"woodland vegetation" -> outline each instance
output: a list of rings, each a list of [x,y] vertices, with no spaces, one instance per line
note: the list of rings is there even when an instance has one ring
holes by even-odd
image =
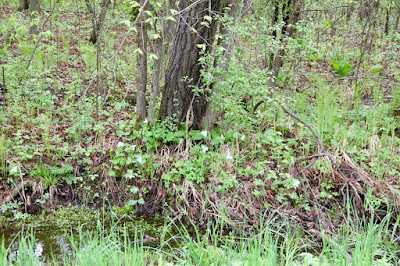
[[[400,0],[180,0],[104,0],[98,1],[0,0],[0,66],[1,72],[0,159],[0,234],[9,222],[21,223],[70,205],[134,216],[163,217],[176,227],[180,237],[173,246],[161,232],[159,247],[147,250],[143,240],[132,245],[115,232],[93,231],[91,236],[79,232],[80,244],[90,249],[96,258],[106,264],[226,264],[271,265],[282,264],[323,265],[327,264],[349,265],[399,264],[400,160]],[[40,263],[22,256],[12,259],[4,240],[0,248],[0,262],[25,265]],[[77,264],[93,263],[85,260],[71,237],[73,258],[53,259],[51,263]],[[20,238],[19,253],[31,252],[35,236]],[[101,250],[108,247],[107,256]]]

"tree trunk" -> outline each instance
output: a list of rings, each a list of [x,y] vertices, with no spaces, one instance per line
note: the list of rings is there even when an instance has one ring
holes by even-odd
[[[140,122],[144,120],[146,116],[146,97],[147,75],[147,44],[148,40],[147,33],[147,23],[145,22],[146,18],[145,12],[141,12],[138,21],[139,21],[137,26],[138,32],[137,37],[138,47],[140,50],[137,54],[137,82],[136,105],[136,110],[138,118],[137,119],[137,127],[140,127]],[[145,0],[140,0],[140,5],[143,6]]]
[[[38,17],[38,13],[40,10],[40,0],[31,0],[30,4],[30,8],[31,18],[33,20],[37,18]],[[35,24],[33,24],[30,29],[30,34],[38,34],[38,26]]]
[[[30,3],[29,0],[20,0],[20,5],[18,9],[18,11],[22,11],[30,9],[29,8]]]
[[[231,59],[231,44],[229,32],[227,28],[221,23],[219,23],[219,34],[224,37],[218,40],[218,46],[224,47],[224,52],[218,57],[214,57],[214,68],[220,67],[223,69],[223,73],[227,73],[229,71],[229,67]],[[205,126],[209,130],[213,130],[215,126],[215,122],[222,114],[222,108],[219,106],[217,106],[218,100],[213,101],[212,99],[209,99],[200,125],[203,129]],[[233,4],[229,10],[226,15],[233,18],[232,25],[233,27],[236,23],[238,8],[238,4]],[[221,82],[225,81],[225,75],[218,76],[218,81]],[[212,93],[216,93],[217,89],[216,86],[212,86]]]
[[[93,14],[93,8],[91,3],[90,0],[85,0],[86,8],[87,6],[87,11],[91,14]]]
[[[277,34],[276,25],[278,21],[280,12],[279,11],[279,4],[278,0],[273,0],[273,1],[272,5],[274,13],[272,17],[272,27],[274,27],[273,31],[272,32],[272,37],[275,41],[277,38]],[[274,53],[271,52],[270,56],[269,69],[272,69],[275,56]]]
[[[150,103],[148,113],[149,121],[153,124],[155,120],[155,108],[156,102],[160,92],[160,81],[163,63],[164,46],[165,46],[162,38],[161,38],[154,41],[154,45],[153,52],[158,58],[159,59],[154,60],[152,78],[152,82],[150,99]]]
[[[384,31],[385,35],[388,35],[390,27],[390,14],[391,8],[387,8],[386,11],[386,18]]]
[[[93,21],[94,19],[93,26],[93,30],[89,41],[93,43],[94,44],[96,43],[101,29],[104,23],[108,8],[109,4],[110,4],[110,0],[103,0],[102,4],[101,5],[101,12],[99,17],[97,18],[96,14],[93,15]]]
[[[400,4],[398,4],[396,10],[397,10],[396,23],[395,21],[394,31],[395,31],[397,32],[400,19]]]
[[[275,57],[272,67],[272,74],[271,79],[269,83],[269,87],[274,88],[276,85],[278,76],[280,70],[283,65],[283,60],[285,56],[286,52],[285,47],[287,41],[283,39],[286,36],[290,38],[294,36],[296,30],[295,25],[299,20],[300,16],[300,12],[304,4],[304,0],[288,0],[287,5],[282,8],[284,25],[282,29],[282,40],[284,42],[282,50],[281,48]]]
[[[201,65],[199,62],[201,55],[199,46],[204,46],[206,54],[209,51],[214,40],[216,29],[216,21],[212,20],[207,27],[200,22],[207,22],[203,16],[208,16],[213,17],[213,14],[220,12],[222,8],[222,0],[201,1],[194,5],[194,2],[189,0],[183,0],[179,2],[179,7],[182,12],[177,20],[177,29],[174,41],[172,45],[173,47],[165,77],[165,85],[162,102],[161,101],[160,117],[163,120],[169,117],[174,119],[178,122],[182,122],[190,118],[195,128],[200,128],[201,124],[207,105],[207,98],[208,94],[202,81],[201,72]]]
[[[157,16],[162,18],[160,19],[161,29],[161,33],[157,29],[157,25],[154,25],[154,32],[160,33],[160,38],[156,39],[151,42],[152,51],[158,58],[154,60],[152,74],[151,91],[148,112],[148,118],[150,123],[153,124],[156,119],[156,115],[155,111],[157,99],[160,93],[160,84],[163,70],[164,58],[165,53],[169,43],[172,38],[172,34],[168,31],[173,27],[169,23],[174,23],[171,21],[163,19],[170,15],[170,10],[172,7],[172,1],[168,0],[162,0],[162,12],[155,11]]]

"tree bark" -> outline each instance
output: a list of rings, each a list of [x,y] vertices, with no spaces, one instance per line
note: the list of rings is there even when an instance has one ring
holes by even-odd
[[[138,47],[140,50],[137,54],[137,86],[136,101],[137,123],[137,127],[140,127],[140,122],[144,120],[146,116],[146,98],[147,76],[147,44],[148,40],[147,33],[147,28],[148,26],[146,22],[145,23],[146,17],[145,12],[141,12],[137,28],[138,30],[137,38],[138,40]],[[140,0],[140,5],[143,6],[145,0]]]
[[[37,18],[38,17],[38,13],[40,10],[40,0],[31,0],[30,5],[31,20],[33,20]],[[30,34],[38,34],[38,26],[35,24],[31,26],[30,30]]]
[[[204,52],[209,52],[215,36],[216,30],[216,21],[213,19],[207,26],[200,22],[207,22],[203,16],[215,17],[213,14],[220,12],[222,8],[222,0],[199,1],[194,6],[194,2],[189,0],[183,0],[178,4],[181,12],[177,21],[177,29],[174,41],[172,45],[173,47],[165,77],[165,86],[160,111],[160,115],[161,119],[172,118],[179,122],[186,121],[189,116],[195,128],[201,128],[202,120],[206,110],[208,93],[201,79],[201,65],[199,62],[201,55],[199,46],[205,46]],[[196,93],[193,92],[196,88]]]
[[[384,31],[385,35],[388,35],[390,27],[390,14],[391,8],[387,8],[386,11],[386,18]]]
[[[18,11],[22,11],[30,9],[29,8],[30,3],[29,0],[20,0],[20,5],[18,9]]]
[[[153,124],[156,119],[156,115],[155,111],[157,99],[160,93],[160,84],[163,71],[164,60],[164,56],[166,52],[169,43],[172,38],[172,34],[168,31],[172,28],[170,23],[174,23],[172,21],[166,20],[163,18],[170,16],[170,10],[173,4],[171,0],[162,0],[162,11],[157,13],[157,9],[153,10],[156,14],[156,16],[162,18],[160,19],[161,29],[161,33],[157,29],[157,25],[154,25],[154,32],[160,33],[160,37],[150,42],[152,48],[152,52],[159,58],[154,59],[152,74],[151,91],[148,112],[148,118],[150,123]]]
[[[89,41],[93,43],[94,44],[96,43],[101,29],[104,23],[108,8],[109,4],[110,4],[110,0],[103,0],[102,4],[101,5],[101,12],[99,17],[97,18],[96,14],[93,15],[93,30]]]

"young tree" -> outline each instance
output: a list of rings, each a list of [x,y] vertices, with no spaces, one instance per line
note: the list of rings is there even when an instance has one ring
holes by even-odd
[[[146,109],[146,98],[147,76],[147,44],[148,40],[147,31],[148,26],[146,22],[146,12],[140,12],[138,17],[137,32],[138,32],[137,37],[138,46],[139,50],[137,54],[137,82],[136,105],[136,109],[138,117],[137,121],[139,122],[143,121],[147,114]],[[147,1],[143,0],[140,0],[139,3],[141,7],[145,10]]]
[[[99,16],[97,18],[96,14],[93,14],[93,28],[90,39],[89,41],[93,43],[94,45],[97,41],[97,39],[102,26],[103,26],[107,12],[109,4],[110,4],[110,0],[103,0],[101,6],[101,11]]]
[[[178,5],[179,13],[175,17],[177,22],[177,26],[165,76],[165,84],[160,111],[160,118],[163,120],[170,117],[180,122],[186,121],[188,119],[192,120],[194,128],[202,128],[207,114],[208,97],[209,95],[202,80],[201,72],[201,65],[198,61],[202,55],[202,51],[206,53],[210,51],[215,38],[217,21],[215,19],[215,15],[222,11],[223,4],[229,1],[223,0],[196,1],[186,0],[180,0]]]

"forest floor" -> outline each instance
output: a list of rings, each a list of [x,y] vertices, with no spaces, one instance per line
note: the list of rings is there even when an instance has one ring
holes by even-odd
[[[167,121],[151,124],[144,120],[137,131],[134,102],[136,37],[120,16],[111,16],[99,46],[88,43],[92,27],[90,15],[77,3],[63,11],[44,7],[40,15],[40,36],[29,36],[29,13],[17,12],[17,1],[3,1],[0,5],[0,61],[4,71],[7,92],[2,97],[4,107],[0,115],[0,212],[9,220],[24,220],[31,215],[71,205],[110,210],[116,206],[133,215],[157,216],[163,215],[194,224],[204,230],[224,216],[224,226],[230,230],[241,228],[247,233],[256,230],[263,222],[263,217],[277,217],[302,230],[303,234],[319,243],[331,242],[352,220],[358,228],[367,228],[371,221],[387,221],[392,233],[392,244],[398,247],[399,235],[398,227],[400,206],[400,124],[399,119],[400,93],[394,89],[398,87],[399,68],[388,55],[398,52],[396,34],[381,41],[377,38],[360,68],[357,57],[332,56],[344,48],[330,42],[303,48],[299,59],[289,52],[278,83],[281,89],[270,92],[264,63],[246,32],[246,23],[235,32],[238,36],[233,48],[231,66],[223,82],[218,83],[219,89],[228,93],[217,100],[224,111],[215,130],[191,130],[184,125],[180,128]],[[354,54],[359,44],[354,36],[354,43],[345,47]],[[374,57],[373,53],[386,55],[386,60]],[[255,110],[256,103],[266,99],[265,103]],[[360,81],[353,80],[356,70]],[[272,99],[265,98],[272,93],[277,96]],[[98,57],[101,71],[97,74]]]

